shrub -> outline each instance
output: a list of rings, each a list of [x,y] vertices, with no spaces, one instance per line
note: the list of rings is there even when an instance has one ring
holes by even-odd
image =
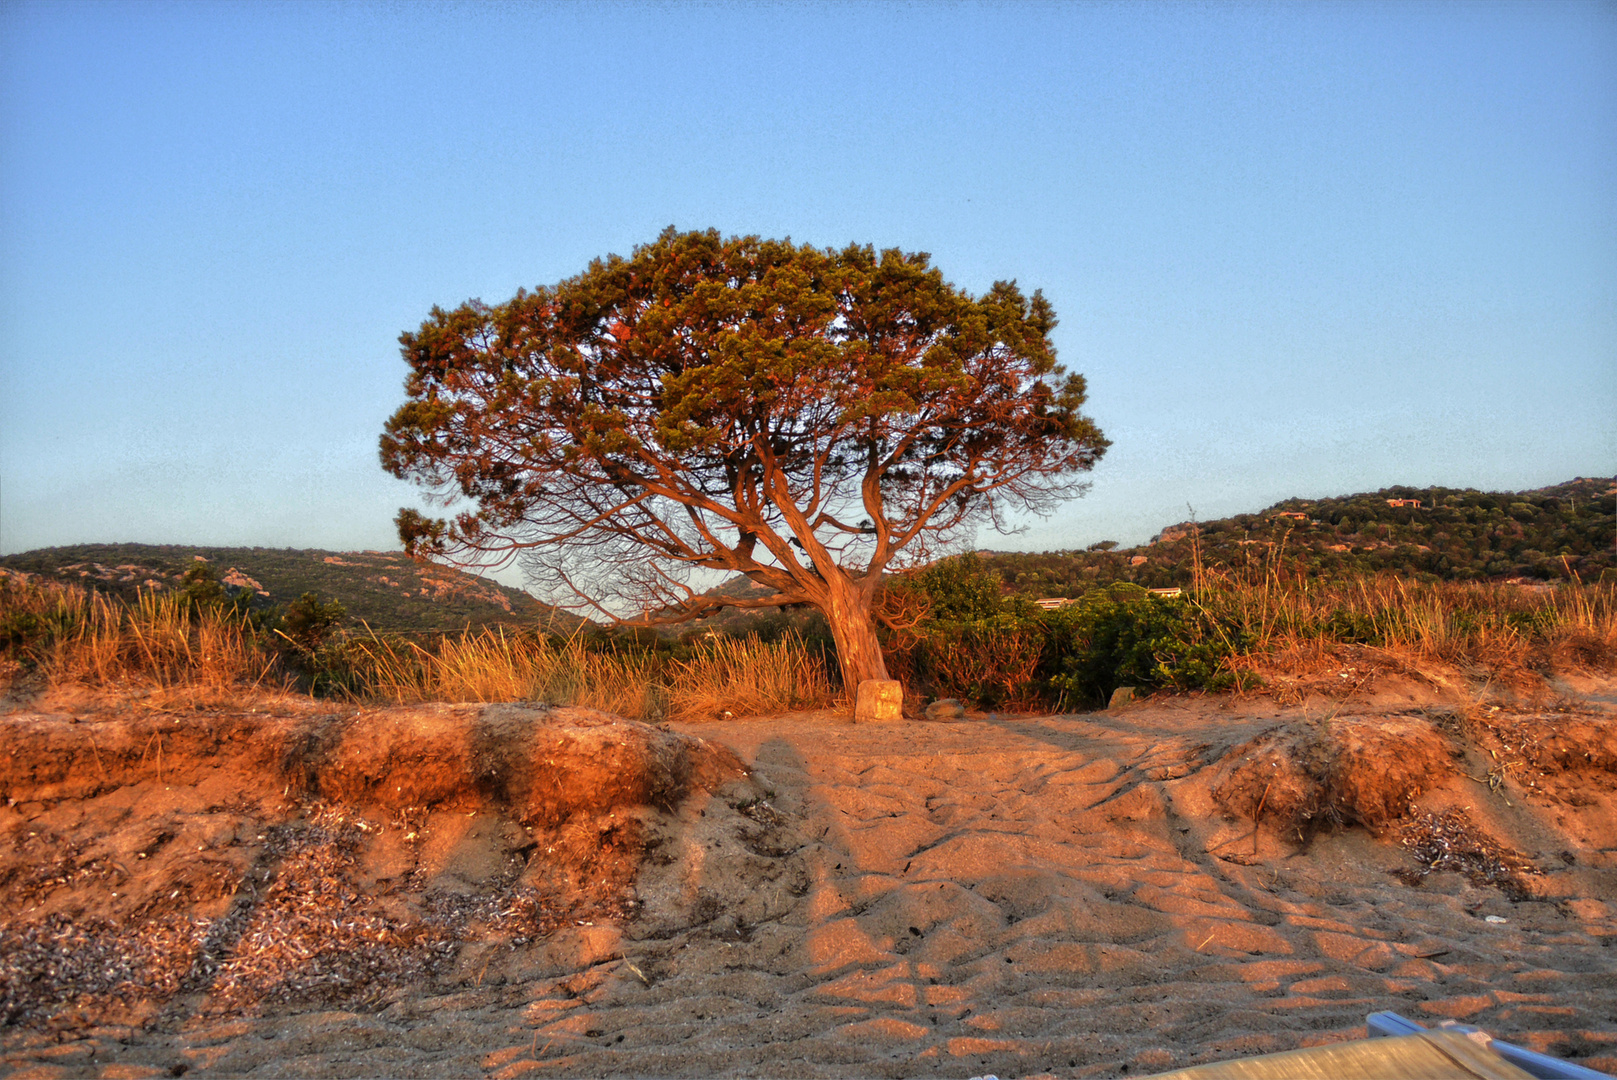
[[[986,707],[1032,708],[1039,704],[1043,696],[1037,673],[1045,647],[1046,630],[1036,618],[1001,617],[974,621],[934,621],[923,624],[903,646],[890,650],[890,667],[909,688],[911,695],[962,698]]]
[[[187,608],[194,616],[206,611],[222,607],[228,602],[228,595],[211,563],[197,560],[183,574],[178,592]]]
[[[1248,635],[1238,624],[1217,618],[1195,602],[1182,598],[1159,598],[1132,584],[1119,584],[1090,592],[1078,603],[1045,615],[1049,630],[1045,660],[1049,688],[1065,700],[1105,701],[1118,686],[1167,687],[1178,689],[1226,689],[1238,682],[1229,660],[1246,646]]]
[[[290,603],[281,618],[280,633],[301,652],[311,653],[320,648],[331,632],[342,622],[346,615],[345,607],[337,600],[323,604],[316,592],[306,592]]]
[[[1025,615],[1033,607],[1026,598],[1006,595],[1002,575],[973,551],[941,560],[907,576],[891,586],[892,591],[923,599],[927,619],[939,623],[973,624],[1008,616]]]

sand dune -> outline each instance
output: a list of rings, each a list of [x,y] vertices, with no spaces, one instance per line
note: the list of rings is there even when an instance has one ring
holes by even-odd
[[[265,762],[232,811],[217,808],[229,741],[188,782],[159,784],[145,764],[53,799],[28,799],[14,768],[4,822],[7,898],[34,904],[5,923],[9,942],[54,914],[106,926],[107,940],[183,914],[200,957],[209,931],[295,910],[291,854],[282,894],[242,889],[273,828],[302,830],[307,878],[347,884],[325,893],[339,921],[376,920],[416,966],[300,983],[295,954],[243,981],[241,960],[219,950],[212,975],[180,974],[172,986],[15,1011],[3,1045],[12,1075],[250,1075],[1061,1076],[1130,1075],[1362,1036],[1365,1013],[1390,1008],[1427,1023],[1460,1018],[1515,1042],[1608,1071],[1617,1070],[1617,805],[1617,731],[1606,686],[1591,684],[1557,710],[1501,709],[1459,725],[1433,701],[1328,710],[1209,698],[1151,702],[1117,713],[859,727],[826,713],[654,729],[594,722],[598,738],[684,759],[659,791],[626,787],[608,803],[557,813],[516,797],[497,764],[481,787],[423,810],[388,803],[374,780],[415,760],[372,740],[370,785],[278,796],[285,757]],[[121,908],[106,899],[113,878],[19,891],[44,833],[81,869],[117,837],[169,833],[168,852],[211,829],[203,854],[228,867],[211,899],[193,885],[189,908]],[[124,769],[113,720],[18,717],[5,722],[44,745],[97,730],[104,771]],[[1444,747],[1414,774],[1383,768],[1414,807],[1370,790],[1377,763],[1417,745]],[[153,852],[118,891],[157,897],[185,868]],[[487,725],[484,708],[413,713],[413,732]],[[1271,779],[1254,836],[1250,772],[1289,774],[1296,800]],[[1503,742],[1516,766],[1488,781]],[[319,827],[333,854],[318,879]],[[361,927],[348,948],[371,948]]]

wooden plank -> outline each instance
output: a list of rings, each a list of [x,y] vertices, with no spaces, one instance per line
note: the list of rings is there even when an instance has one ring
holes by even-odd
[[[1416,1034],[1353,1041],[1192,1067],[1159,1075],[1152,1080],[1386,1080],[1389,1076],[1413,1080],[1533,1080],[1531,1075],[1461,1034],[1438,1031],[1426,1031]]]

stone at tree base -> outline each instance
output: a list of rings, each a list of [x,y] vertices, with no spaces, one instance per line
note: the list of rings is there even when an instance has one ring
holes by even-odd
[[[965,711],[961,702],[956,699],[940,699],[927,706],[924,712],[924,716],[928,721],[941,722],[951,722],[963,719]]]
[[[1121,686],[1114,689],[1107,706],[1108,710],[1113,710],[1136,701],[1136,688],[1131,686]]]
[[[855,712],[855,721],[861,723],[873,723],[896,722],[902,720],[902,693],[900,683],[895,680],[867,680],[860,683],[857,690]]]

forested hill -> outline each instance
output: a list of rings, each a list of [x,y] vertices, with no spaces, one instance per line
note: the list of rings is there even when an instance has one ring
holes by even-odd
[[[1076,596],[1093,585],[1122,580],[1153,588],[1191,584],[1194,539],[1199,541],[1202,564],[1215,573],[1263,572],[1273,566],[1322,578],[1388,571],[1426,580],[1553,580],[1575,574],[1586,582],[1616,579],[1617,478],[1581,478],[1551,487],[1514,493],[1492,493],[1466,489],[1393,487],[1372,493],[1310,500],[1289,499],[1260,512],[1195,524],[1187,522],[1168,527],[1148,544],[1127,550],[1103,543],[1083,551],[1036,553],[982,553],[1015,592],[1036,597]]]
[[[249,591],[255,608],[286,603],[310,591],[342,603],[353,625],[362,620],[376,630],[450,630],[494,624],[531,626],[553,624],[558,629],[572,629],[581,621],[575,616],[556,612],[527,593],[477,576],[442,567],[418,565],[400,552],[347,552],[262,548],[230,548],[129,544],[87,544],[36,550],[0,557],[0,568],[86,585],[132,599],[138,590],[178,588],[181,576],[200,559],[206,560],[233,595]]]

